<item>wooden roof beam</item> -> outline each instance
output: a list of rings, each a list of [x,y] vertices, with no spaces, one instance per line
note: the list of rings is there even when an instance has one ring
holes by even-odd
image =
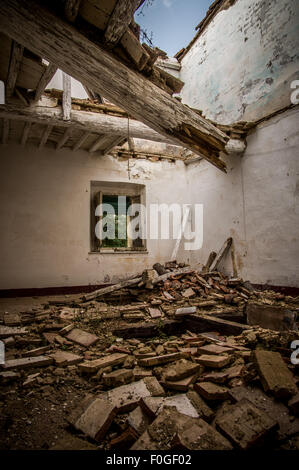
[[[49,63],[49,64],[45,70],[45,71],[40,79],[40,80],[36,89],[35,94],[33,101],[33,103],[37,103],[41,97],[46,88],[46,87],[55,74],[58,68],[57,66],[51,63]]]
[[[39,149],[42,149],[45,145],[47,141],[49,136],[51,133],[54,126],[52,125],[48,125],[44,130],[44,131],[42,135],[41,140],[39,144]]]
[[[22,134],[21,142],[20,142],[22,146],[25,146],[28,139],[28,138],[32,123],[30,122],[25,122]]]
[[[18,75],[20,71],[23,57],[24,47],[16,42],[17,41],[12,41],[10,62],[6,84],[6,98],[10,98],[13,95]]]
[[[0,30],[40,56],[57,65],[62,70],[121,107],[125,108],[129,113],[159,133],[171,139],[174,144],[181,145],[189,148],[223,171],[226,171],[226,165],[219,157],[220,152],[225,150],[226,143],[229,139],[225,133],[186,106],[177,101],[140,74],[132,70],[118,60],[110,53],[88,39],[71,25],[67,23],[53,14],[34,0],[7,0],[0,3]]]

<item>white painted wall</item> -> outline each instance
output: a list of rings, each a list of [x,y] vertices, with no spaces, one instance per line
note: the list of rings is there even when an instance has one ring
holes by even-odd
[[[84,151],[61,150],[57,151],[47,148],[40,151],[35,147],[22,148],[19,144],[0,147],[0,262],[1,266],[0,279],[0,289],[87,285],[116,281],[132,274],[139,273],[157,261],[163,262],[169,260],[175,241],[168,242],[167,240],[147,241],[148,254],[90,254],[90,181],[108,181],[129,182],[126,161],[121,162],[110,156],[102,157],[92,155]],[[145,184],[147,207],[152,203],[188,203],[189,196],[186,190],[186,169],[183,163],[153,162],[138,160],[130,163],[132,182]]]
[[[181,65],[180,78],[185,84],[181,93],[182,101],[192,107],[202,110],[203,115],[217,122],[228,124],[242,120],[257,120],[285,107],[290,104],[291,82],[299,77],[299,4],[298,0],[237,0],[232,6],[219,12],[199,37],[182,60]]]
[[[248,145],[243,157],[236,156],[227,158],[228,174],[224,174],[204,161],[188,166],[187,178],[192,202],[204,203],[204,247],[193,258],[193,262],[205,262],[210,252],[220,249],[223,242],[231,235],[234,239],[238,271],[244,279],[260,284],[299,286],[299,170],[298,150],[299,142],[299,109],[296,108],[276,116],[260,125],[248,138]],[[227,256],[221,267],[229,274],[232,274],[231,256]]]

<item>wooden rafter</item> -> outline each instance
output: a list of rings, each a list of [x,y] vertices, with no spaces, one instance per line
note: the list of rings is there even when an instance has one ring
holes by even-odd
[[[117,137],[113,138],[112,139],[108,145],[103,149],[101,151],[101,155],[103,155],[103,156],[109,153],[112,149],[118,145],[120,145],[126,141],[122,136],[115,136]]]
[[[30,122],[25,122],[22,134],[21,143],[22,146],[25,146],[28,138],[32,123]]]
[[[80,138],[77,141],[73,147],[73,151],[79,150],[80,148],[91,134],[90,132],[84,132]]]
[[[43,148],[47,141],[50,134],[51,134],[53,127],[53,125],[48,125],[44,130],[44,132],[43,132],[39,146],[40,149]]]
[[[225,151],[225,147],[228,137],[215,126],[190,109],[171,97],[148,80],[119,61],[111,54],[79,33],[76,29],[53,14],[33,0],[7,0],[0,3],[0,30],[34,52],[52,62],[54,61],[61,69],[97,92],[102,94],[117,105],[122,106],[132,115],[163,135],[170,138],[175,144],[190,148],[196,153],[201,155],[211,163],[225,172],[226,164],[219,159],[220,152]],[[9,20],[14,17],[14,21]]]
[[[56,150],[58,150],[62,148],[65,144],[71,135],[72,131],[71,127],[70,127],[66,129],[63,135],[59,141],[58,142],[56,146]]]
[[[12,41],[12,46],[10,62],[6,84],[6,97],[9,98],[13,95],[19,72],[20,72],[23,57],[24,47],[15,41]]]

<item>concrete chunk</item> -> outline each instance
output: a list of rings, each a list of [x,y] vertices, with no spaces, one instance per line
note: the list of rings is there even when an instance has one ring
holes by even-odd
[[[97,342],[99,338],[95,335],[91,334],[80,329],[74,328],[66,336],[66,338],[80,345],[85,347],[89,347],[96,343]]]
[[[107,392],[105,394],[110,402],[118,409],[118,412],[127,412],[133,410],[137,406],[140,399],[151,396],[151,392],[149,388],[143,380],[118,387]]]
[[[169,450],[178,445],[190,450],[224,450],[232,448],[231,444],[213,428],[202,419],[190,417],[178,412],[174,407],[164,407],[158,416],[131,448],[131,450]]]
[[[298,393],[298,390],[292,374],[278,352],[275,352],[263,350],[256,350],[254,353],[256,363],[261,382],[265,391],[271,393],[278,398],[289,398]]]
[[[23,369],[31,367],[38,367],[47,366],[53,363],[53,359],[51,357],[43,356],[36,356],[38,357],[33,357],[23,358],[17,359],[7,360],[3,366],[2,364],[2,368],[6,370],[15,369]]]
[[[86,397],[74,412],[69,417],[69,421],[76,429],[81,431],[95,440],[100,441],[105,435],[113,420],[117,413],[117,409],[115,405],[111,404],[105,397],[96,398],[90,397]]]
[[[139,435],[141,435],[147,428],[150,423],[150,420],[146,413],[139,407],[141,406],[137,406],[133,411],[131,411],[128,417],[128,423],[135,431]]]
[[[187,396],[190,401],[196,410],[197,412],[199,417],[204,419],[205,421],[210,422],[214,416],[214,412],[212,410],[204,401],[198,394],[196,391],[191,390],[187,392]]]
[[[276,421],[265,413],[256,407],[247,399],[243,399],[238,403],[229,407],[229,410],[220,417],[216,418],[216,426],[220,431],[240,448],[244,450],[262,445],[267,437],[276,430],[278,426]]]

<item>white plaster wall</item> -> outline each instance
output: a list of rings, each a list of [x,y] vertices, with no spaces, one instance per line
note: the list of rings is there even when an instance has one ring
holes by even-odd
[[[258,120],[290,105],[291,85],[292,80],[299,79],[299,4],[298,0],[237,0],[232,6],[219,12],[203,32],[182,60],[180,78],[185,84],[181,93],[182,101],[192,107],[202,110],[205,116],[218,122],[228,124],[241,120]]]
[[[299,136],[299,108],[294,109],[278,115],[258,126],[248,138],[248,145],[243,158],[238,156],[226,158],[228,169],[227,176],[204,161],[189,166],[187,176],[192,202],[204,203],[204,239],[203,248],[193,257],[194,261],[204,263],[212,250],[217,251],[227,237],[232,236],[234,240],[238,271],[243,278],[259,284],[299,286],[299,162],[298,158]],[[222,268],[228,273],[232,273],[231,257],[229,255],[222,264]]]
[[[18,145],[1,146],[0,171],[0,289],[64,286],[73,286],[113,282],[133,274],[140,273],[155,262],[169,260],[175,241],[159,240],[147,241],[148,254],[90,254],[90,180],[129,182],[126,161],[120,162],[110,156],[104,157],[94,156],[84,151],[75,152],[68,150],[55,151],[51,149],[39,150],[34,146],[23,148]],[[129,163],[133,174],[131,182],[145,184],[147,206],[152,203],[189,203],[189,196],[186,187],[186,169],[183,163],[153,162],[139,160]]]

